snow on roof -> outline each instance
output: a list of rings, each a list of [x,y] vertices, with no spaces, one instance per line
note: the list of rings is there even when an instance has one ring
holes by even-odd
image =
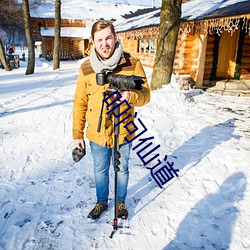
[[[78,0],[62,0],[61,9],[61,19],[69,19],[73,20],[77,19],[82,20],[92,20],[101,19],[101,18],[110,20],[113,19],[119,19],[122,15],[127,14],[134,12],[139,9],[145,8],[149,8],[150,6],[135,5],[129,4],[118,4],[107,2],[98,2],[91,0],[84,0],[86,1]],[[30,10],[31,17],[50,18],[54,18],[55,16],[54,9],[55,11],[55,5],[52,1],[48,1],[37,8]]]
[[[210,18],[209,15],[210,15],[216,11],[218,11],[224,9],[232,8],[236,11],[231,13],[231,15],[242,14],[250,13],[250,9],[249,0],[196,0],[190,0],[192,1],[186,3],[182,5],[182,19],[188,21],[205,19]],[[226,16],[225,13],[221,12],[221,15],[216,17],[219,17]],[[244,8],[246,7],[247,2],[248,4],[248,8]],[[215,15],[214,17],[211,18],[215,18]]]
[[[89,39],[91,36],[91,28],[77,27],[62,27],[61,30],[61,37],[75,37],[85,39]],[[45,28],[47,29],[41,28],[41,32],[40,30],[42,36],[49,36],[53,37],[54,35],[54,28]]]
[[[190,21],[206,19],[228,16],[238,15],[250,13],[250,0],[192,0],[182,4],[182,15],[181,17],[182,21]],[[131,18],[117,20],[114,24],[117,32],[119,32],[137,29],[145,27],[156,26],[160,24],[160,13],[161,9],[156,7],[156,10],[145,14],[134,16],[133,14]]]
[[[126,31],[127,30],[138,29],[142,27],[147,27],[159,25],[160,21],[160,9],[156,9],[156,10],[145,14],[136,16],[132,18],[124,19],[120,19],[115,22],[114,23],[116,32]]]

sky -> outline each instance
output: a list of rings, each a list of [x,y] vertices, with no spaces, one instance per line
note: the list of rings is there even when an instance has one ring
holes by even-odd
[[[124,227],[118,229],[112,240],[110,237],[114,215],[114,171],[110,168],[110,185],[109,208],[97,222],[90,222],[86,217],[95,204],[95,189],[93,171],[93,161],[88,142],[86,138],[86,155],[79,163],[74,163],[72,159],[73,144],[71,131],[72,125],[72,106],[78,69],[85,59],[78,61],[62,61],[59,70],[53,71],[53,64],[36,55],[35,74],[25,75],[27,62],[20,61],[20,67],[9,72],[0,69],[0,250],[32,250],[36,249],[73,250],[111,249],[130,250],[167,250],[220,249],[241,250],[250,249],[249,233],[250,229],[250,167],[249,163],[250,153],[250,98],[225,96],[206,93],[200,89],[179,90],[178,81],[173,77],[170,84],[151,92],[151,100],[147,105],[136,109],[137,115],[148,130],[143,138],[153,137],[153,146],[161,145],[156,151],[164,164],[172,163],[174,168],[179,170],[178,175],[171,179],[160,188],[154,179],[153,162],[145,167],[139,158],[135,149],[131,151],[130,164],[130,176],[126,204],[129,214],[127,221],[119,221]],[[149,84],[153,69],[145,68]],[[132,143],[138,145],[140,137]],[[24,53],[16,48],[16,53]]]

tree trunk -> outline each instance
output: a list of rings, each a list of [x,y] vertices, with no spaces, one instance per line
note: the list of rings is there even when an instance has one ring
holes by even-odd
[[[182,0],[162,0],[162,5],[160,17],[160,27],[157,48],[155,61],[153,71],[151,84],[150,85],[152,90],[156,89],[161,88],[163,84],[167,84],[170,83],[174,60],[179,28],[181,13],[181,6]]]
[[[24,18],[24,20],[25,34],[28,47],[28,63],[25,75],[33,74],[34,73],[35,63],[35,56],[34,43],[32,35],[32,30],[30,18],[29,1],[27,0],[22,0],[22,6]]]
[[[0,39],[0,59],[1,63],[6,71],[11,71],[11,69],[7,62],[5,53],[3,44],[2,43],[1,36]]]
[[[61,11],[61,0],[55,0],[55,26],[54,41],[53,58],[53,70],[60,68],[59,47],[60,49],[60,35]]]

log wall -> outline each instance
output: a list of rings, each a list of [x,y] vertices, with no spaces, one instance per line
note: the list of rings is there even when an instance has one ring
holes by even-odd
[[[54,27],[55,22],[54,18],[32,18],[33,37],[37,40],[41,40],[42,42],[42,57],[45,59],[48,53],[53,51],[54,37],[41,37],[40,30],[41,27],[46,28],[50,27]],[[73,38],[61,37],[61,40],[60,51],[67,51],[72,53],[78,58],[80,58],[84,56],[84,52],[88,46],[89,41],[87,40],[83,40],[79,38]],[[62,19],[61,22],[61,27],[86,27],[86,21],[82,20],[72,20]]]
[[[145,67],[153,68],[155,57],[155,53],[152,53],[144,51],[143,52],[139,50],[138,46],[140,46],[138,40],[127,39],[123,39],[121,38],[120,40],[123,46],[124,51],[128,52],[133,56],[136,58],[138,58]]]
[[[207,45],[205,61],[204,72],[204,76],[203,80],[208,81],[209,81],[211,76],[213,64],[214,51],[215,43],[215,34],[211,35],[209,34],[207,38]]]
[[[53,27],[55,26],[55,22],[54,18],[31,18],[31,20],[33,28],[35,28],[39,27],[39,26],[44,28],[49,27]],[[65,19],[61,19],[61,27],[86,27],[86,21],[82,20],[75,20]]]
[[[173,68],[173,72],[174,74],[178,74],[178,73],[183,67],[184,58],[183,57],[184,54],[181,52],[184,50],[185,44],[185,36],[183,36],[179,35],[177,41],[175,57]]]
[[[189,75],[193,80],[196,79],[197,69],[197,63],[199,51],[198,41],[198,37],[195,35],[190,35],[186,36],[182,34],[179,34],[177,42],[176,52],[175,57],[173,69],[173,73],[177,75],[177,76],[182,75]]]
[[[250,79],[250,37],[249,35],[245,35],[242,48],[242,56],[240,68],[240,79]]]
[[[72,53],[77,57],[75,58],[80,58],[84,57],[84,52],[85,50],[88,46],[88,40],[84,40],[76,38],[61,38],[60,52],[61,51],[68,51]],[[54,41],[54,37],[42,37],[42,57],[45,58],[49,52],[53,52]]]

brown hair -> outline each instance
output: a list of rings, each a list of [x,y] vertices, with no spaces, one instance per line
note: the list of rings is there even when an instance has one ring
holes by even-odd
[[[100,20],[96,22],[95,22],[92,27],[91,33],[91,37],[93,41],[94,39],[94,34],[99,31],[101,30],[109,27],[114,35],[115,37],[115,31],[114,26],[110,21],[104,20]]]

